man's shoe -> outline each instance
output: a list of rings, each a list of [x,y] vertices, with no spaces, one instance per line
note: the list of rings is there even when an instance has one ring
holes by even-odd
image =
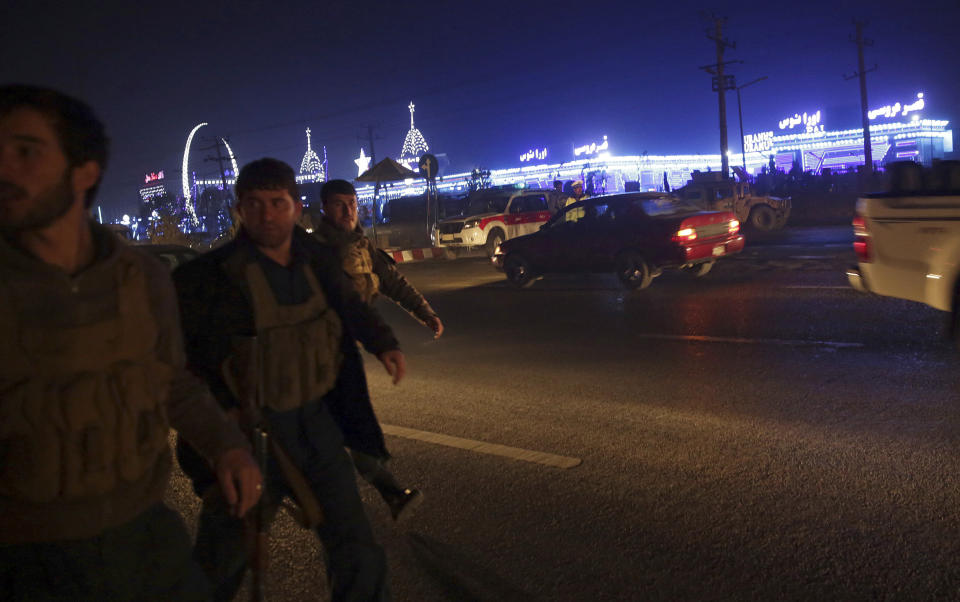
[[[394,521],[399,522],[411,516],[413,512],[423,501],[423,495],[419,490],[407,488],[386,500],[390,509]]]

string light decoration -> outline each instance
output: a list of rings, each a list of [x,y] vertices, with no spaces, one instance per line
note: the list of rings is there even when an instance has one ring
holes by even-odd
[[[228,153],[231,164],[233,171],[233,175],[235,179],[238,172],[238,167],[236,159],[233,151],[228,142],[223,138],[221,139]]]
[[[307,149],[301,162],[300,171],[300,175],[314,175],[314,181],[325,181],[324,163],[312,148],[311,135],[311,130],[308,126],[306,129],[307,143]]]
[[[414,124],[414,116],[415,106],[412,100],[408,106],[411,122],[410,129],[406,135],[400,155],[400,163],[404,164],[409,167],[416,164],[421,156],[430,149],[424,137]]]
[[[199,225],[199,220],[196,214],[191,198],[191,187],[189,181],[189,173],[188,169],[189,159],[189,154],[192,141],[197,131],[209,123],[204,122],[197,125],[193,128],[188,136],[185,147],[182,164],[182,187],[185,209],[189,217],[191,224],[195,226]]]

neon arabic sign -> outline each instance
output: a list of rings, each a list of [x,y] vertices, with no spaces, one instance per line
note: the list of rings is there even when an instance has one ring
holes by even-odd
[[[805,127],[807,133],[823,131],[824,127],[821,123],[821,111],[819,110],[815,113],[808,114],[805,111],[802,115],[798,113],[791,117],[788,117],[778,122],[779,130],[792,129],[802,123]]]
[[[905,116],[909,113],[919,111],[923,109],[925,105],[924,96],[922,92],[917,94],[917,100],[910,104],[902,105],[898,102],[893,105],[889,105],[868,111],[868,117],[872,120],[880,117],[887,118],[891,118],[899,116]]]
[[[145,183],[149,183],[155,181],[164,179],[164,173],[161,169],[161,171],[154,173],[149,173],[145,175]]]
[[[744,152],[749,153],[753,152],[764,153],[770,151],[773,147],[774,131],[768,131],[755,134],[746,134],[744,137]]]
[[[526,152],[520,155],[520,162],[527,162],[531,161],[535,159],[539,161],[545,160],[548,154],[548,149],[545,147],[541,149],[531,149]]]
[[[590,155],[602,152],[608,150],[608,143],[607,136],[603,135],[603,142],[599,144],[594,143],[574,148],[574,156],[577,157],[581,155]]]

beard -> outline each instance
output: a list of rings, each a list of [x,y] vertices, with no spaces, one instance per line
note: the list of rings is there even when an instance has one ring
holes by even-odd
[[[69,173],[65,173],[59,182],[50,188],[38,194],[33,200],[26,212],[19,216],[11,215],[3,210],[2,202],[0,202],[0,231],[5,235],[18,235],[24,232],[42,229],[48,226],[66,213],[73,204],[74,198]],[[6,198],[21,199],[28,196],[26,191],[15,185],[0,181],[0,199]]]
[[[280,247],[286,243],[292,235],[293,228],[286,228],[276,225],[265,226],[260,223],[253,227],[249,224],[245,224],[245,229],[252,240],[259,246],[272,249]]]

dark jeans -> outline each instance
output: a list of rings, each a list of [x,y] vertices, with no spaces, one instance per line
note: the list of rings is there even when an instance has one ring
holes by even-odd
[[[296,410],[268,415],[272,436],[286,451],[295,465],[301,469],[323,509],[324,522],[316,531],[326,551],[327,572],[333,601],[386,601],[391,599],[388,585],[385,553],[375,539],[358,492],[352,463],[343,447],[343,438],[324,403],[312,403]],[[232,600],[242,581],[246,562],[242,521],[231,517],[213,503],[203,505],[194,556],[218,587],[215,600]],[[271,459],[266,480],[267,492],[277,501],[291,492]]]
[[[162,504],[157,504],[130,522],[104,531],[101,535],[88,539],[0,546],[0,598],[6,601],[31,602],[70,601],[197,601],[209,599],[210,585],[200,569],[191,559],[191,541],[180,516]]]
[[[373,456],[351,448],[350,453],[358,473],[362,478],[376,488],[380,494],[385,500],[389,501],[398,495],[403,493],[404,489],[398,482],[393,474],[386,466],[386,459]]]

